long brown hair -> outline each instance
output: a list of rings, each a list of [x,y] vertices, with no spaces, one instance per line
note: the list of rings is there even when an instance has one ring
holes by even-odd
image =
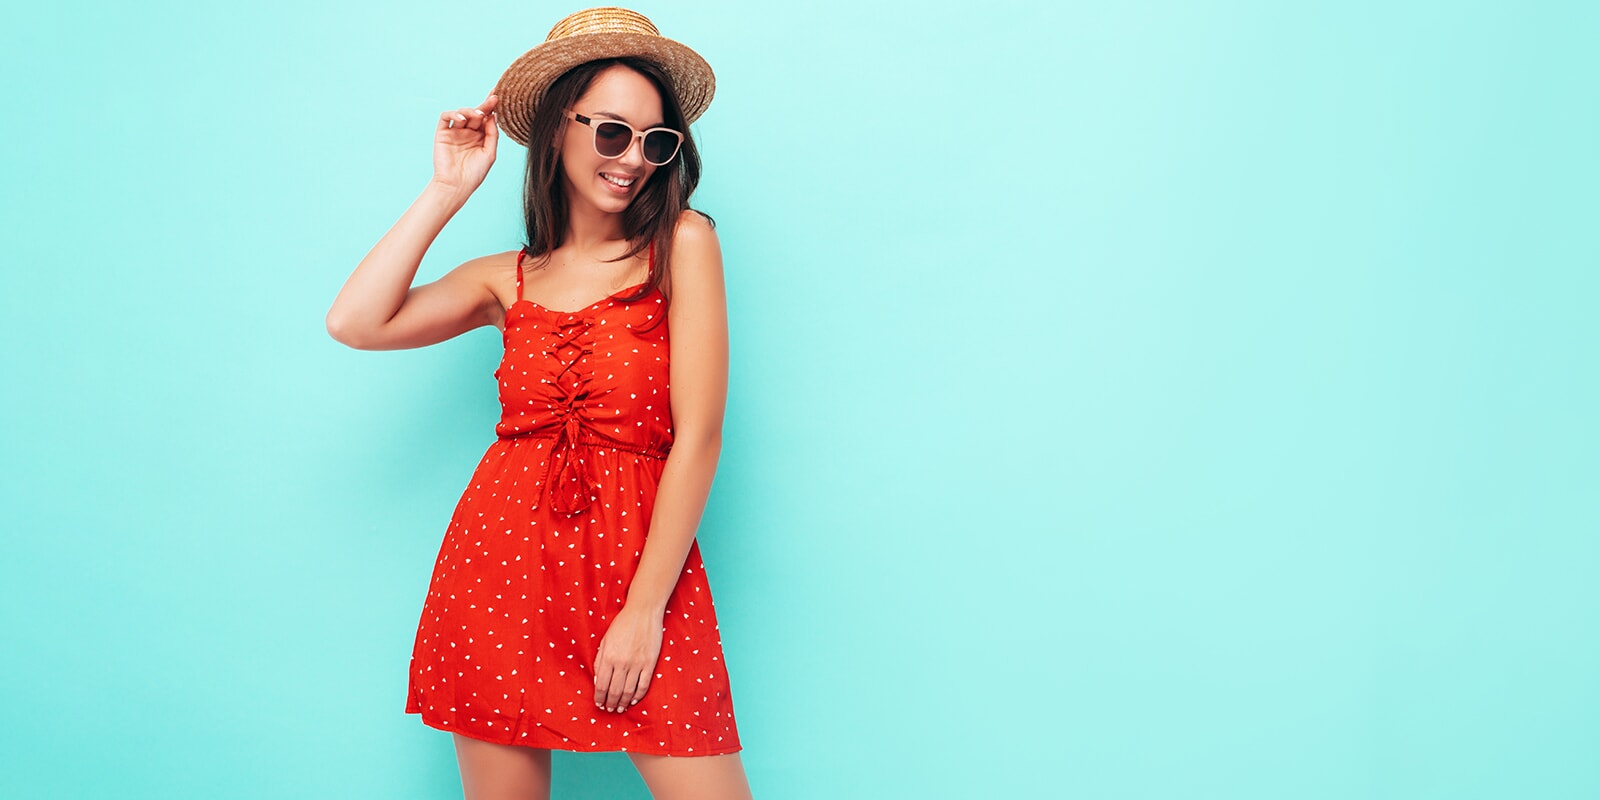
[[[629,302],[643,298],[660,285],[670,266],[670,254],[678,220],[685,209],[694,210],[714,226],[711,216],[689,206],[689,199],[700,180],[701,164],[695,143],[667,75],[655,63],[636,57],[616,57],[585,62],[567,71],[554,81],[537,104],[529,125],[529,147],[524,192],[524,210],[528,256],[547,260],[551,252],[562,244],[567,232],[569,209],[561,180],[562,168],[560,149],[549,146],[564,120],[563,110],[573,105],[602,71],[618,63],[641,73],[655,85],[661,97],[665,125],[684,134],[681,148],[671,163],[657,168],[623,213],[623,228],[632,248],[614,261],[633,257],[655,242],[655,261],[647,281],[635,292],[618,298]],[[652,326],[666,318],[664,309]]]

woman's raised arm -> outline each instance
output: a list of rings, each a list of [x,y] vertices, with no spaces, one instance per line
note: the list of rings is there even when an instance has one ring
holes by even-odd
[[[337,295],[324,321],[331,337],[356,349],[382,350],[420,347],[440,342],[482,325],[495,324],[500,305],[484,277],[487,257],[466,262],[434,282],[413,289],[411,285],[423,257],[437,235],[482,182],[493,162],[498,129],[492,112],[499,101],[493,94],[480,106],[442,112],[436,130],[434,153],[435,174],[420,196],[362,260]]]
[[[336,341],[361,350],[387,350],[416,348],[438,343],[480,326],[494,324],[499,302],[484,280],[483,257],[463,263],[432,283],[411,287],[423,254],[444,224],[464,202],[432,183],[358,266],[338,294],[325,319],[328,332]]]

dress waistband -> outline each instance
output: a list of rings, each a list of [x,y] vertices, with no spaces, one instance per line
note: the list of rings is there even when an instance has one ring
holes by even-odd
[[[589,507],[596,498],[591,490],[595,482],[588,473],[588,462],[579,455],[578,448],[584,446],[622,451],[665,460],[671,447],[651,447],[618,442],[591,432],[581,426],[576,415],[570,415],[557,430],[514,434],[497,434],[499,439],[535,438],[552,440],[552,447],[540,501],[548,500],[553,510],[570,516]]]
[[[624,443],[585,431],[580,431],[577,435],[575,444],[611,449],[664,460],[670,455],[671,445],[653,447]],[[553,431],[531,432],[504,434],[497,434],[498,439],[543,439],[558,441],[567,437],[563,428]]]

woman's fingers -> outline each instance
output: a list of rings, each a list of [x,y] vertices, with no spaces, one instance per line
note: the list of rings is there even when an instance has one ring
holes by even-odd
[[[610,683],[605,697],[602,702],[602,708],[608,711],[615,712],[622,710],[622,696],[628,691],[625,687],[629,679],[627,671],[625,666],[619,666]]]
[[[498,125],[496,117],[491,113],[485,124],[485,141],[483,145],[483,149],[488,157],[495,158],[498,134]]]
[[[483,129],[488,121],[492,119],[491,112],[475,107],[469,107],[443,112],[440,118],[440,126],[449,129],[467,128],[477,130]]]
[[[650,682],[649,669],[639,671],[638,682],[636,689],[628,700],[629,705],[636,704],[642,700],[646,693]]]
[[[643,670],[623,664],[619,664],[609,670],[597,667],[597,705],[605,711],[619,713],[624,711],[643,694],[637,688],[643,677]]]
[[[499,97],[492,93],[477,107],[465,107],[442,112],[439,119],[439,128],[452,129],[464,128],[476,130],[486,130],[490,124],[494,124],[494,112],[498,105]]]
[[[468,119],[464,113],[459,109],[443,112],[440,117],[440,127],[447,129],[456,129],[468,127]]]
[[[596,706],[609,711],[608,696],[614,683],[621,683],[616,670],[609,664],[602,661],[595,667],[596,687]]]
[[[638,668],[632,668],[622,683],[616,707],[619,712],[625,710],[635,702],[638,693],[637,688],[638,684],[642,678],[643,670]]]

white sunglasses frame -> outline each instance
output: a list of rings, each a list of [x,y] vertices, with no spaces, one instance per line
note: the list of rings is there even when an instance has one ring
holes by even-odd
[[[597,154],[605,158],[617,158],[626,153],[636,141],[640,142],[640,157],[653,166],[664,166],[671,163],[681,150],[684,136],[681,132],[667,127],[655,127],[640,131],[635,129],[629,124],[621,120],[609,118],[595,119],[569,108],[565,113],[567,118],[591,127],[593,145]],[[624,150],[615,155],[608,155],[600,151],[598,143],[598,123],[610,123],[622,126],[628,130],[632,137]],[[646,135],[656,131],[663,131],[673,134],[678,140],[671,155],[663,162],[654,162],[644,155],[642,140]]]

